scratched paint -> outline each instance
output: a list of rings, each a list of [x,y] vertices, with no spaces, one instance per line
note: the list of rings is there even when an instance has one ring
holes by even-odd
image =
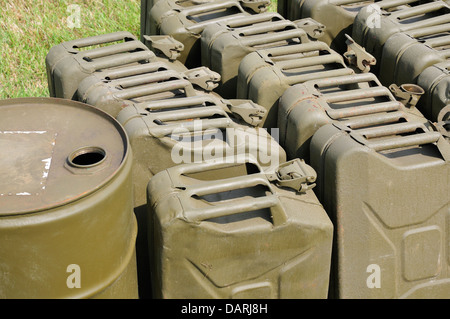
[[[16,185],[18,189],[15,191],[8,191],[0,193],[0,197],[5,196],[25,196],[40,195],[41,191],[45,190],[46,186],[46,182],[48,178],[51,165],[52,161],[53,149],[54,148],[57,134],[54,134],[52,138],[50,136],[48,141],[51,146],[47,151],[47,156],[41,160],[42,164],[42,173],[40,173],[39,190],[35,189],[35,191],[27,190],[23,190],[18,187],[21,185]],[[12,136],[6,139],[9,139],[15,135],[41,135],[49,134],[49,132],[45,130],[38,130],[34,131],[24,130],[7,130],[3,131],[0,131],[0,139],[1,135],[8,136]],[[34,142],[32,138],[29,142],[30,143]]]

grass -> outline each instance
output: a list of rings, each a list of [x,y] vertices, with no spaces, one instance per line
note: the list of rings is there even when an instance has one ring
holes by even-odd
[[[128,31],[139,37],[140,29],[140,0],[71,0],[67,1],[59,0],[0,0],[0,99],[23,97],[42,97],[49,96],[45,64],[45,58],[50,48],[62,42],[90,36],[118,31]],[[80,11],[80,27],[71,28],[68,22],[75,21],[70,19],[74,11],[70,11],[70,5],[79,5]],[[273,0],[267,11],[276,12],[277,0]]]
[[[43,96],[49,96],[45,64],[45,58],[50,48],[65,41],[106,33],[118,31],[128,31],[139,37],[140,23],[140,0],[72,0],[68,1],[56,0],[0,0],[0,99],[20,97]],[[77,21],[70,18],[75,11],[68,10],[73,3],[80,7],[80,28],[70,28],[69,22]]]

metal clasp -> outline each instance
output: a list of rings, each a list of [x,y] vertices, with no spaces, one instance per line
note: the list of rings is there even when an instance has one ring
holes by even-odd
[[[295,20],[294,22],[297,26],[305,31],[308,35],[310,37],[314,39],[317,39],[323,36],[326,28],[326,26],[311,18],[302,18],[304,19]]]
[[[219,84],[221,78],[220,74],[209,69],[208,67],[202,66],[203,67],[194,68],[183,72],[183,74],[187,80],[196,85],[209,92],[216,88]]]
[[[303,159],[295,159],[281,164],[275,172],[275,173],[266,175],[270,182],[274,182],[278,186],[291,188],[299,192],[304,192],[311,189],[316,186],[315,182],[317,177],[317,173],[311,166],[307,165]]]
[[[241,5],[245,8],[249,8],[250,9],[256,13],[262,13],[266,11],[271,2],[270,0],[240,0]]]
[[[370,66],[376,64],[376,58],[370,54],[361,46],[354,41],[349,35],[345,34],[347,38],[346,42],[347,46],[347,52],[344,53],[344,57],[346,58],[350,65],[354,65],[361,71],[364,73],[370,72]]]
[[[153,51],[157,50],[170,60],[172,61],[176,60],[184,49],[184,45],[180,42],[169,35],[153,35],[151,36],[147,35],[142,36],[146,42],[146,45]]]
[[[257,104],[250,100],[243,100],[236,99],[232,100],[225,100],[226,103],[229,104],[229,109],[232,113],[237,115],[244,121],[248,124],[256,127],[261,124],[266,115],[267,111],[265,108],[258,104]]]
[[[442,134],[446,140],[450,142],[450,104],[442,108],[437,117],[437,122],[433,123],[436,130]]]

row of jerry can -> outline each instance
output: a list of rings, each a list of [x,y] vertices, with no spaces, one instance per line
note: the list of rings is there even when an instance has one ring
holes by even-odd
[[[419,85],[423,90],[423,97],[418,102],[417,108],[428,118],[433,121],[437,120],[440,110],[450,103],[450,78],[448,65],[450,58],[450,2],[441,0],[372,0],[368,1],[350,0],[325,0],[321,1],[313,0],[296,1],[292,0],[278,1],[278,11],[291,19],[298,19],[304,17],[311,17],[326,26],[325,33],[321,39],[342,55],[347,49],[345,35],[351,35],[352,39],[361,46],[376,60],[376,64],[372,66],[371,71],[375,73],[383,84],[387,86],[394,84],[398,86],[408,83]]]
[[[237,1],[178,2],[161,0],[157,2],[141,1],[145,11],[141,25],[151,28],[138,40],[126,31],[66,42],[52,48],[46,58],[50,96],[61,99],[4,101],[5,142],[27,147],[23,154],[19,149],[12,160],[24,163],[19,173],[7,171],[20,187],[28,181],[41,186],[41,196],[51,190],[56,193],[53,202],[44,198],[43,206],[30,206],[28,211],[17,209],[17,203],[23,203],[23,190],[12,192],[5,183],[0,199],[18,200],[3,215],[2,254],[8,257],[0,270],[4,288],[0,292],[1,297],[226,298],[448,298],[450,294],[448,237],[450,154],[447,108],[440,110],[437,123],[426,119],[416,107],[419,96],[416,85],[386,88],[370,70],[374,65],[352,39],[347,37],[347,55],[342,55],[321,40],[324,25],[308,18],[290,21],[280,14],[264,12],[265,2]],[[26,219],[34,227],[32,234],[38,238],[51,231],[60,237],[45,243],[20,233]],[[108,123],[111,136],[116,131],[115,143],[123,147],[119,153],[100,139],[115,140],[104,133],[101,123]],[[127,228],[95,224],[104,217],[94,211],[98,209]],[[74,245],[64,250],[65,256],[53,268],[46,263],[74,238]],[[46,228],[46,222],[52,226],[65,220],[64,208],[74,216],[63,226],[73,229],[62,231]],[[126,183],[119,196],[109,190],[115,177]],[[32,266],[26,269],[15,255],[18,246]],[[23,156],[45,170],[25,178],[33,166]],[[54,135],[43,147],[32,138],[44,139],[48,131]],[[57,183],[58,170],[74,180]],[[33,120],[31,126],[12,119],[24,116]],[[49,273],[61,271],[59,280],[48,281]],[[59,125],[45,122],[50,114],[59,119]],[[59,145],[72,149],[57,157]],[[69,114],[78,107],[91,113]],[[17,232],[15,246],[7,245]],[[96,114],[97,118],[90,122],[88,114]],[[101,276],[89,267],[101,268]],[[108,207],[101,206],[100,193]],[[110,239],[117,232],[124,235]]]

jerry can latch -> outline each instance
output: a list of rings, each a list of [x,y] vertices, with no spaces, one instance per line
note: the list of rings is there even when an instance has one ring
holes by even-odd
[[[364,73],[370,72],[370,66],[375,65],[376,61],[375,57],[370,54],[371,53],[366,52],[365,48],[361,46],[352,39],[349,35],[345,34],[346,38],[347,50],[344,54],[344,56],[347,60],[349,64],[355,66]]]
[[[311,18],[302,18],[304,19],[295,20],[294,22],[297,26],[298,27],[302,29],[307,33],[310,38],[317,39],[324,35],[324,34],[326,27],[325,25]]]
[[[180,42],[169,35],[153,35],[151,36],[147,35],[142,36],[146,42],[145,44],[153,51],[158,51],[162,53],[166,57],[172,61],[176,60],[184,49],[184,45]]]
[[[256,13],[262,13],[266,11],[271,2],[270,0],[240,0],[241,5],[245,8],[246,8],[250,9]]]
[[[437,122],[433,123],[435,130],[439,132],[446,140],[450,142],[450,104],[449,104],[442,108],[437,117]]]
[[[207,67],[203,66],[195,68],[183,72],[184,77],[190,82],[209,92],[216,88],[219,84],[221,77],[219,73],[213,71]]]
[[[256,127],[260,125],[265,117],[267,112],[265,108],[258,104],[250,100],[243,100],[236,99],[232,100],[225,100],[225,103],[229,105],[228,107],[231,113],[237,115],[246,123]]]
[[[275,173],[266,175],[271,182],[275,182],[278,186],[291,188],[299,192],[304,192],[311,189],[316,186],[315,182],[317,177],[317,172],[302,159],[297,158],[293,160],[286,162],[282,164],[276,169]]]

